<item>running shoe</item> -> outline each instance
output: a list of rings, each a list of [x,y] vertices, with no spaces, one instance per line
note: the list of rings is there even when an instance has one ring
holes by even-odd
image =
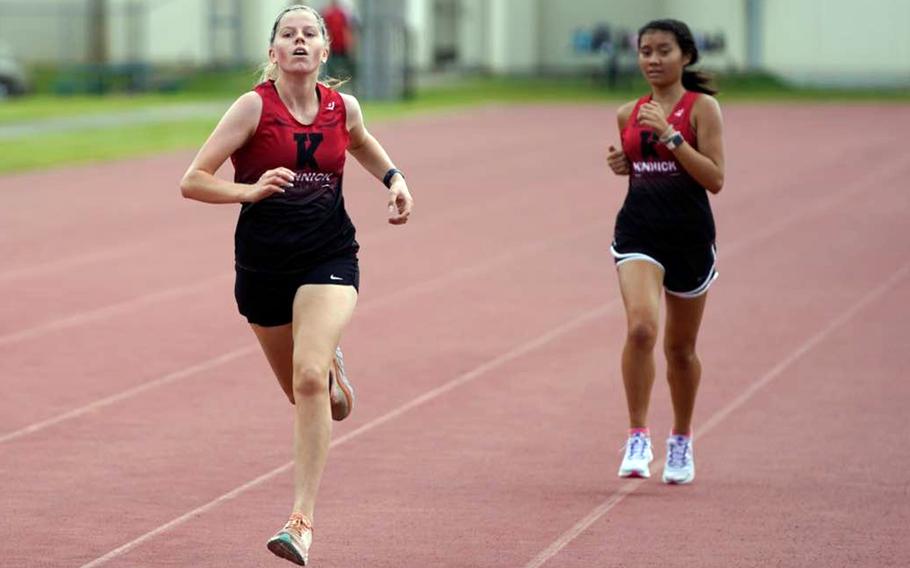
[[[312,542],[312,524],[302,513],[293,513],[285,526],[270,539],[267,544],[268,549],[277,556],[302,566],[307,564],[309,548]]]
[[[349,416],[353,408],[355,396],[353,387],[349,381],[345,371],[343,356],[340,346],[336,347],[334,360],[329,372],[330,400],[331,404],[332,418],[338,422]]]
[[[650,474],[649,465],[653,458],[652,444],[649,436],[643,432],[635,432],[629,436],[625,446],[624,457],[618,472],[619,477],[628,478],[649,478]]]
[[[673,435],[667,439],[667,457],[662,478],[663,482],[669,484],[686,484],[692,482],[695,476],[695,470],[691,436]]]

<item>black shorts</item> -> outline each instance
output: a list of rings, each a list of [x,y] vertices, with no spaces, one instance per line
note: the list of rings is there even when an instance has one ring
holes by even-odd
[[[284,325],[292,322],[293,302],[297,291],[301,286],[309,284],[322,284],[346,286],[352,286],[359,291],[359,264],[355,253],[338,257],[333,257],[320,262],[305,270],[291,273],[268,273],[251,271],[236,267],[235,297],[240,313],[245,316],[249,323],[267,327]]]
[[[716,248],[714,244],[677,249],[660,249],[651,246],[629,242],[618,245],[615,241],[610,248],[617,266],[632,260],[641,260],[651,262],[661,267],[664,272],[663,284],[667,293],[684,298],[694,298],[705,294],[718,275],[716,267]]]

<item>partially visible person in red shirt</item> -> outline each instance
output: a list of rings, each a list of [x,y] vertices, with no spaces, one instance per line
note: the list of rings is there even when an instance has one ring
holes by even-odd
[[[348,12],[340,0],[331,0],[330,5],[321,12],[329,35],[331,56],[327,64],[327,72],[330,76],[342,79],[348,79],[353,78],[355,65],[354,60],[354,55],[356,43],[354,20],[352,14]]]

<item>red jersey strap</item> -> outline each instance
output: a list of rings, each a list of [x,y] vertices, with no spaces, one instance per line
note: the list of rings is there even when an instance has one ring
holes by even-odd
[[[259,123],[253,136],[239,149],[231,155],[235,170],[235,180],[239,183],[255,183],[266,170],[283,167],[299,172],[332,173],[332,179],[340,182],[343,172],[345,153],[349,140],[349,133],[346,127],[346,110],[341,94],[321,84],[317,86],[319,97],[319,109],[310,124],[303,124],[294,117],[280,98],[273,82],[268,81],[254,87],[263,102]]]
[[[697,137],[691,123],[691,111],[700,93],[687,90],[671,111],[667,118],[669,124],[682,134],[685,140],[697,150]]]
[[[296,119],[281,99],[273,81],[266,81],[253,88],[264,101],[263,107],[268,113],[279,117],[278,123],[281,124],[286,121],[299,128],[307,129],[321,126],[327,122],[334,126],[339,116],[346,118],[346,110],[343,99],[340,93],[320,83],[317,84],[320,108],[312,123],[304,124]],[[266,111],[261,117],[265,117]]]
[[[697,149],[697,143],[696,134],[692,128],[691,123],[691,112],[694,105],[700,94],[694,91],[685,91],[681,98],[677,102],[667,117],[667,122],[683,135],[684,139]],[[638,122],[638,112],[640,108],[644,103],[649,102],[653,99],[653,95],[649,94],[638,99],[631,115],[633,125],[637,128],[646,128]]]
[[[633,177],[643,175],[654,176],[681,175],[684,171],[671,150],[659,143],[658,134],[651,128],[640,123],[638,117],[641,105],[652,100],[652,95],[649,94],[638,99],[622,133],[622,144],[624,152],[632,164]],[[697,149],[697,141],[695,132],[690,123],[692,107],[700,94],[696,92],[686,91],[675,104],[666,118],[668,123],[683,136],[688,143]]]

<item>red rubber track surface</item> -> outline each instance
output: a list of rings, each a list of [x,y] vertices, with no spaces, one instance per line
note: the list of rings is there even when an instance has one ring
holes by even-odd
[[[497,107],[377,126],[374,131],[406,174],[418,202],[411,223],[399,229],[385,223],[385,191],[351,160],[344,189],[361,244],[362,294],[343,344],[358,397],[353,417],[337,425],[317,509],[312,565],[329,567],[843,566],[905,566],[910,560],[904,529],[910,521],[910,450],[907,418],[910,323],[910,160],[893,133],[910,131],[910,107],[808,106],[727,106],[725,112],[728,170],[725,190],[711,199],[717,217],[720,278],[711,290],[699,347],[704,373],[696,414],[697,479],[692,486],[666,487],[659,482],[663,440],[672,419],[661,357],[650,417],[658,455],[650,481],[616,479],[627,420],[618,366],[626,327],[608,247],[626,182],[607,173],[604,148],[617,140],[613,107]],[[281,566],[264,545],[290,512],[292,412],[233,302],[231,253],[235,206],[208,206],[180,199],[177,184],[192,155],[180,154],[0,178],[0,508],[0,566]]]

